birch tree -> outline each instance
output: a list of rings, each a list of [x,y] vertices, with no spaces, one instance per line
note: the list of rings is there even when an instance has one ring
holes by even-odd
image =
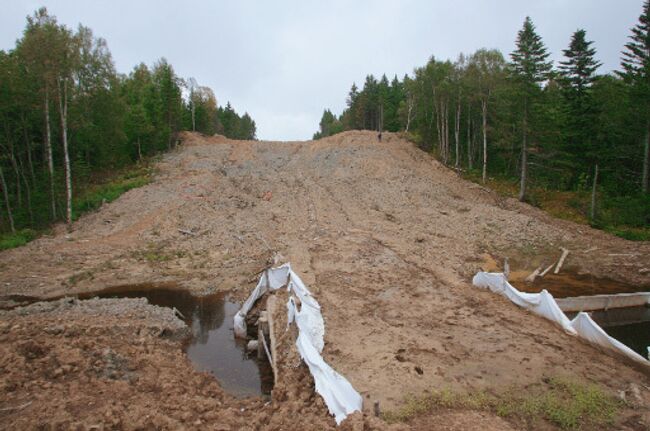
[[[54,168],[50,111],[51,95],[55,87],[61,59],[58,43],[60,39],[59,34],[61,30],[55,18],[49,15],[46,8],[41,8],[32,15],[27,17],[27,25],[22,40],[18,41],[17,52],[24,60],[30,72],[36,75],[40,81],[43,105],[43,121],[45,153],[50,182],[50,204],[52,220],[56,219],[56,202],[54,178]]]
[[[469,73],[475,82],[476,94],[480,104],[481,110],[482,153],[482,180],[484,184],[487,179],[488,151],[488,110],[490,102],[494,95],[495,90],[502,82],[506,65],[505,61],[501,53],[496,50],[491,50],[481,49],[476,52],[470,57],[469,64]]]

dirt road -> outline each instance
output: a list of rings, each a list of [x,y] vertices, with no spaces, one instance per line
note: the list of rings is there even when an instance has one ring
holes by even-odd
[[[513,269],[524,273],[557,257],[559,246],[572,250],[565,268],[643,286],[650,286],[650,244],[625,241],[586,227],[552,219],[540,211],[467,182],[397,135],[387,134],[380,144],[371,132],[348,132],[315,142],[245,142],[185,133],[181,147],[162,158],[154,181],[81,218],[69,233],[59,226],[54,235],[0,254],[0,294],[44,297],[92,291],[106,286],[173,281],[197,293],[225,291],[242,300],[253,286],[254,275],[276,257],[289,262],[311,288],[321,304],[326,325],[324,358],[364,395],[366,416],[352,418],[346,427],[386,428],[387,424],[371,416],[374,401],[387,410],[398,408],[406,395],[444,388],[460,391],[525,391],[552,376],[564,375],[600,385],[615,395],[633,383],[641,386],[641,398],[623,414],[619,427],[650,425],[650,380],[646,374],[563,333],[559,328],[471,285],[471,276],[491,259],[510,257]],[[91,399],[99,386],[110,397],[132,397],[139,411],[158,406],[143,425],[217,429],[257,428],[284,429],[300,426],[316,429],[335,425],[318,397],[313,396],[310,379],[296,379],[295,388],[284,388],[283,397],[265,405],[261,400],[236,400],[220,391],[214,380],[193,370],[179,352],[169,353],[176,341],[156,338],[139,342],[139,328],[155,321],[155,312],[142,323],[126,317],[133,330],[114,339],[107,335],[119,322],[112,318],[102,323],[108,333],[79,354],[117,348],[136,365],[129,372],[149,379],[153,364],[174,382],[173,389],[163,389],[168,404],[158,404],[161,393],[92,374],[88,390],[81,387],[68,403]],[[54,411],[57,423],[102,424],[105,411],[69,407],[65,401],[30,397],[34,390],[58,395],[89,371],[83,359],[61,380],[44,373],[4,376],[2,408],[32,402],[19,410],[1,410],[0,423],[7,427],[48,423],[38,412]],[[57,311],[20,315],[5,312],[0,337],[4,352],[3,370],[17,367],[6,358],[17,360],[26,371],[52,354],[65,355],[64,347],[52,348],[35,359],[18,353],[27,333],[38,343],[55,346],[64,337],[44,330],[60,317]],[[450,423],[466,430],[470,421],[485,430],[515,426],[487,413],[441,412],[441,420],[426,428],[449,429]],[[137,415],[119,402],[108,415],[127,429]],[[67,309],[66,324],[78,329],[85,320]],[[137,345],[150,346],[153,355],[141,359]],[[183,402],[183,410],[170,409],[175,397]]]

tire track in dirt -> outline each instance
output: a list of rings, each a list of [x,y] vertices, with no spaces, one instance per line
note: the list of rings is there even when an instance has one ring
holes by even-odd
[[[225,291],[235,299],[244,299],[255,284],[255,274],[270,263],[274,255],[282,255],[311,287],[321,304],[326,326],[324,358],[363,394],[369,416],[375,400],[385,409],[398,407],[407,393],[422,394],[432,389],[507,391],[523,391],[560,372],[602,385],[613,394],[635,382],[650,387],[648,377],[616,359],[570,337],[550,323],[523,311],[501,298],[470,286],[470,277],[481,267],[484,252],[501,258],[506,255],[532,266],[562,245],[574,250],[570,263],[577,270],[595,270],[596,276],[616,269],[616,278],[635,283],[650,282],[639,270],[649,266],[650,245],[629,242],[585,227],[555,220],[536,209],[496,195],[461,178],[395,134],[387,134],[380,144],[371,132],[348,132],[322,140],[300,143],[234,141],[185,133],[181,148],[163,157],[153,183],[132,191],[76,223],[69,235],[60,226],[53,237],[40,239],[20,249],[0,253],[0,294],[43,294],[89,291],[116,284],[173,281],[197,293]],[[307,378],[296,379],[286,390],[286,402],[274,401],[262,414],[247,416],[253,425],[266,424],[271,430],[307,423],[312,430],[333,426]],[[70,277],[86,271],[93,275],[69,285]],[[239,408],[239,404],[225,401],[219,412]],[[648,393],[644,390],[640,411],[648,412]],[[613,255],[637,253],[621,267],[626,258]],[[189,364],[165,364],[186,370]],[[298,422],[300,409],[309,413]],[[585,255],[579,251],[598,248]]]

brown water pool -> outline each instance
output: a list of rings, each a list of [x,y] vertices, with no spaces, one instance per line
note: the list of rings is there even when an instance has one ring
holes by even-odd
[[[146,298],[151,304],[166,307],[175,307],[182,315],[192,334],[184,344],[184,349],[188,357],[197,370],[208,372],[215,376],[224,390],[238,397],[269,395],[273,385],[273,376],[271,366],[265,361],[258,361],[257,356],[246,354],[246,341],[235,339],[233,331],[233,318],[240,306],[222,294],[195,296],[184,290],[171,286],[162,287],[154,285],[141,284],[115,287],[96,292],[79,295],[80,300],[94,297],[107,298]]]

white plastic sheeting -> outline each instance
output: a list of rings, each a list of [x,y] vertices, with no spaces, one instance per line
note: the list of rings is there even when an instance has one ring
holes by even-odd
[[[608,349],[614,350],[632,359],[650,367],[650,362],[622,343],[611,337],[585,312],[580,312],[573,320],[569,320],[559,307],[551,294],[545,290],[535,294],[521,292],[509,284],[503,273],[496,273],[478,272],[473,279],[473,284],[478,287],[487,288],[506,297],[519,306],[530,310],[558,324],[568,333],[579,336],[589,342]]]
[[[234,317],[234,329],[236,337],[246,338],[246,316],[257,300],[267,292],[276,290],[286,285],[290,296],[287,306],[288,319],[288,325],[295,322],[298,328],[298,337],[296,341],[296,346],[301,357],[307,365],[314,379],[316,391],[322,396],[330,412],[338,424],[354,411],[362,411],[362,398],[359,394],[345,378],[334,370],[323,360],[321,353],[324,346],[324,323],[319,304],[296,273],[292,271],[289,263],[278,267],[265,270],[252,293]]]
[[[572,320],[572,324],[578,335],[592,343],[608,349],[612,349],[618,351],[633,360],[644,364],[650,366],[650,362],[642,356],[624,344],[614,338],[610,337],[597,323],[593,321],[589,314],[585,312],[581,312]]]
[[[557,323],[567,332],[575,335],[576,333],[570,321],[559,307],[550,293],[546,290],[536,294],[520,292],[516,288],[509,284],[503,273],[494,273],[478,272],[473,279],[473,284],[478,287],[488,288],[492,291],[505,296],[520,307],[525,308],[548,319]]]

